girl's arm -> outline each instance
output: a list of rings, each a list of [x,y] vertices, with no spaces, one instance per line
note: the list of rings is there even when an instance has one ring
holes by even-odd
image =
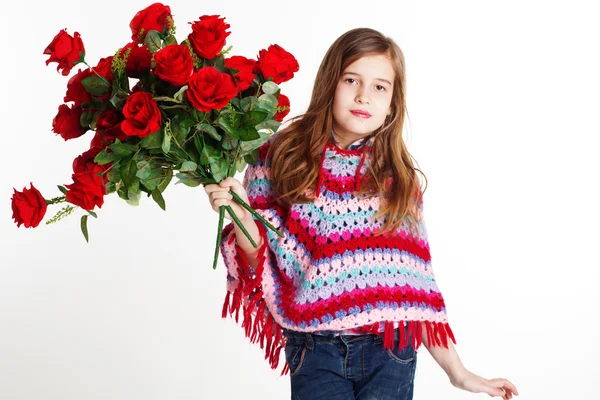
[[[448,339],[448,348],[437,346],[429,346],[427,339],[427,331],[423,325],[422,342],[436,362],[445,372],[449,378],[452,385],[460,389],[466,390],[475,393],[486,393],[491,396],[496,396],[501,397],[505,400],[511,399],[513,395],[519,394],[515,386],[507,380],[502,378],[497,378],[488,380],[469,371],[464,367],[452,342]]]
[[[252,217],[251,213],[247,213],[248,216],[242,220],[242,223],[257,245],[255,249],[238,225],[234,223],[234,228],[237,242],[239,247],[244,251],[246,258],[251,267],[255,268],[258,263],[258,252],[264,242],[259,232],[256,221]]]

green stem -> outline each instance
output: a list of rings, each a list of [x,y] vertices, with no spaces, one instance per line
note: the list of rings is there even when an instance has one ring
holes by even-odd
[[[66,201],[66,196],[58,196],[60,197],[55,197],[51,199],[46,200],[46,204],[48,205],[61,203]]]
[[[224,206],[225,208],[229,213],[231,217],[238,226],[240,228],[254,248],[258,247],[252,237],[234,212],[230,205],[226,205],[228,206]]]
[[[233,197],[234,200],[262,222],[270,229],[276,233],[279,236],[283,238],[284,237],[283,233],[282,233],[265,219],[255,210],[242,199],[234,192],[231,189],[229,192]]]
[[[224,215],[225,211],[224,207],[220,207],[219,218],[218,229],[217,238],[214,255],[213,265],[213,269],[216,269],[218,260],[220,245],[221,240],[222,236],[222,232],[224,221]]]

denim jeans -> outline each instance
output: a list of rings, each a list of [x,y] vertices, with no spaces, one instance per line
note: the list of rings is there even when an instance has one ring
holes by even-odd
[[[398,330],[395,331],[394,349],[386,349],[383,345],[383,337],[371,334],[357,335],[321,335],[284,330],[284,336],[288,338],[285,350],[285,356],[290,368],[291,390],[291,400],[411,400],[413,395],[414,378],[418,353],[409,344],[403,348],[398,348]]]

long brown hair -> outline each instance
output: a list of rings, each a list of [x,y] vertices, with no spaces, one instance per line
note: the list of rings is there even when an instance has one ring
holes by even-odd
[[[363,144],[373,137],[371,162],[358,194],[364,194],[369,198],[379,195],[380,207],[374,218],[385,217],[385,222],[378,234],[398,229],[404,217],[408,215],[408,226],[418,230],[418,222],[421,218],[419,210],[423,192],[416,175],[417,171],[426,178],[422,171],[414,167],[413,159],[407,149],[402,136],[406,107],[406,81],[404,56],[398,45],[391,39],[370,28],[357,28],[344,33],[331,45],[323,59],[317,73],[310,103],[306,112],[292,119],[290,124],[280,131],[273,139],[268,152],[271,162],[271,177],[274,192],[278,194],[277,202],[286,208],[292,203],[307,203],[315,200],[306,194],[316,188],[320,171],[320,157],[330,137],[333,121],[333,98],[341,75],[345,68],[363,56],[384,54],[389,57],[394,69],[395,77],[393,85],[392,112],[381,127],[365,138]]]

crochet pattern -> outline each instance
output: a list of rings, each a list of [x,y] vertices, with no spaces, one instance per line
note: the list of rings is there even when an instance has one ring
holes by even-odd
[[[304,332],[335,331],[384,335],[384,346],[393,347],[394,330],[399,330],[401,346],[407,345],[406,329],[413,333],[411,345],[417,350],[421,344],[422,329],[426,330],[429,346],[448,346],[448,338],[457,343],[448,323],[444,299],[437,285],[431,263],[430,251],[420,203],[418,230],[410,229],[405,219],[395,232],[377,237],[372,234],[382,227],[384,220],[373,218],[379,207],[379,198],[358,197],[354,194],[369,165],[370,143],[359,149],[343,150],[331,141],[325,146],[322,157],[318,188],[314,201],[306,204],[293,204],[287,212],[275,203],[270,180],[270,160],[266,159],[267,150],[276,133],[259,150],[259,162],[247,167],[243,181],[252,207],[284,234],[283,239],[255,219],[263,240],[256,268],[251,267],[237,244],[232,222],[224,228],[221,251],[227,271],[227,291],[222,313],[223,318],[233,316],[238,323],[240,311],[243,315],[242,326],[251,342],[260,344],[273,369],[277,368],[286,339],[282,334],[282,328]],[[290,371],[285,363],[282,374]]]

